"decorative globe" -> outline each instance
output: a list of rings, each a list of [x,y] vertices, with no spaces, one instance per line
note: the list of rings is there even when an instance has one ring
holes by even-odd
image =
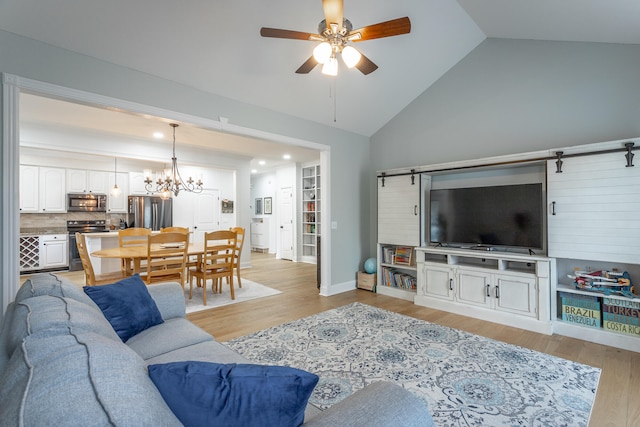
[[[374,258],[368,258],[364,263],[364,269],[366,273],[372,274],[376,273],[376,259]]]

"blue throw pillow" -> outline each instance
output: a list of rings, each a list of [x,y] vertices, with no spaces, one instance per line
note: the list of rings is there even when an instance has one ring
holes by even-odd
[[[123,342],[137,334],[155,325],[163,323],[163,319],[145,284],[137,273],[136,274],[113,284],[96,286],[84,286],[84,291],[98,306]]]
[[[205,362],[186,361],[148,366],[149,374],[167,404],[178,418],[186,427],[211,425],[230,426],[259,426],[272,427],[298,426],[303,423],[305,410],[309,398],[319,379],[317,375],[290,367],[243,364],[220,364]]]

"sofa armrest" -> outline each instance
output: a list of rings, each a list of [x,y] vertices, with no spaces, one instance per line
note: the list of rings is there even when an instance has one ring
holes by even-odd
[[[355,393],[309,420],[303,425],[311,427],[332,427],[336,426],[347,427],[385,427],[392,426],[415,427],[428,427],[435,426],[425,403],[405,389],[394,383],[383,381],[374,383]]]
[[[154,300],[163,318],[166,319],[181,317],[186,317],[186,307],[184,293],[182,286],[176,282],[165,282],[156,284],[148,285],[147,288],[151,296]]]

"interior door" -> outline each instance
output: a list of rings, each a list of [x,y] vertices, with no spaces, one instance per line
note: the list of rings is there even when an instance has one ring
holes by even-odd
[[[194,229],[193,236],[193,242],[204,242],[204,233],[217,230],[219,226],[220,209],[219,200],[219,190],[205,190],[201,193],[195,194],[193,200]]]
[[[291,187],[280,188],[278,200],[278,213],[280,221],[280,242],[281,246],[280,251],[282,259],[293,260],[293,217],[294,213],[293,206],[293,195]]]

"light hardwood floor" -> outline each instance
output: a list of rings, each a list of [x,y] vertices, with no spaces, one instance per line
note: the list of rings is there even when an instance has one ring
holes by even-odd
[[[607,426],[626,427],[640,426],[640,354],[557,335],[549,336],[418,306],[410,302],[376,294],[365,290],[354,290],[330,297],[319,296],[316,286],[316,271],[314,265],[277,260],[272,255],[252,253],[252,268],[242,269],[242,276],[282,291],[282,294],[190,314],[189,319],[221,341],[227,340],[357,301],[427,321],[456,328],[480,335],[600,368],[602,373],[591,418],[590,426]]]

